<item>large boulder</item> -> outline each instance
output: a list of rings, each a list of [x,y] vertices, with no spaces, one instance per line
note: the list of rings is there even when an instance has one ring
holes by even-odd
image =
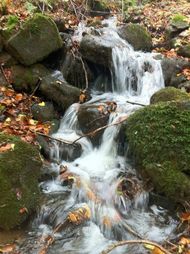
[[[58,115],[54,108],[54,104],[53,106],[52,102],[42,102],[40,103],[34,103],[31,108],[31,112],[33,116],[34,119],[42,122],[51,121],[54,119],[58,118]]]
[[[12,66],[17,64],[17,62],[15,58],[14,58],[9,54],[5,51],[4,51],[0,53],[0,65],[4,65],[2,66],[6,68],[7,66],[8,68]]]
[[[2,52],[3,46],[3,40],[0,34],[0,52]]]
[[[79,49],[83,57],[88,60],[96,64],[99,64],[109,68],[110,66],[111,68],[112,60],[112,49],[116,44],[114,39],[109,36],[102,36],[88,35],[88,34],[84,36],[80,44],[80,49]]]
[[[165,102],[151,105],[137,111],[132,115],[128,119],[126,130],[127,140],[129,144],[130,153],[135,161],[138,169],[142,169],[142,175],[149,178],[155,189],[158,193],[163,194],[174,201],[182,201],[190,199],[190,141],[189,143],[190,131],[189,125],[190,119],[190,100],[180,101]]]
[[[147,51],[151,51],[152,47],[152,40],[151,36],[146,29],[146,28],[141,25],[135,24],[128,24],[126,25],[125,25],[120,28],[119,27],[118,33],[122,39],[123,38],[125,40],[134,47],[135,50]]]
[[[187,61],[183,59],[177,58],[163,58],[161,61],[161,65],[164,78],[165,84],[165,86],[173,86],[178,87],[179,84],[185,81],[183,76],[178,76],[179,73],[185,68],[186,68],[190,67],[190,62]]]
[[[36,210],[38,204],[39,196],[38,182],[38,178],[40,174],[40,169],[42,165],[39,153],[38,148],[31,145],[22,141],[18,138],[14,136],[9,136],[4,134],[0,134],[0,143],[1,147],[0,152],[0,184],[1,188],[0,195],[0,228],[5,229],[10,229],[20,225],[27,219],[32,212]],[[7,150],[5,149],[2,153],[2,147],[7,145]]]
[[[171,39],[178,35],[179,34],[183,31],[189,28],[189,24],[188,21],[187,21],[185,16],[178,15],[174,17],[170,22],[167,28],[166,29],[166,39]]]
[[[29,19],[24,25],[24,27],[17,32],[17,33],[10,37],[6,43],[6,47],[10,54],[14,56],[19,62],[25,65],[31,65],[37,62],[42,60],[46,57],[51,53],[61,48],[62,46],[62,41],[57,28],[55,24],[52,19],[41,14],[36,14],[33,18]]]
[[[150,103],[153,104],[160,102],[174,101],[181,100],[190,100],[190,95],[187,93],[179,89],[172,87],[167,87],[158,91],[154,94],[152,96],[150,100]]]

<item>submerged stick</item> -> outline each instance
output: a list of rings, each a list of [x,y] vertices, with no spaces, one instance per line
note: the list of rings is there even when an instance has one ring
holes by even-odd
[[[148,106],[148,105],[135,102],[127,101],[126,102],[130,104],[135,105],[144,106],[142,107],[147,106]]]
[[[158,243],[147,240],[123,240],[125,241],[121,241],[109,246],[107,250],[102,251],[101,254],[107,254],[111,252],[111,251],[117,247],[126,245],[137,244],[146,244],[151,245],[157,248],[165,254],[173,254],[160,245]]]

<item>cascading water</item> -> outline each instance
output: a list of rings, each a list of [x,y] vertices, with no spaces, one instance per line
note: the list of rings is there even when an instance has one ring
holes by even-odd
[[[124,157],[118,155],[118,142],[117,138],[121,125],[116,123],[127,117],[141,106],[126,103],[128,101],[138,103],[148,104],[152,94],[163,87],[164,83],[161,68],[159,61],[155,60],[152,54],[148,53],[135,52],[132,47],[119,37],[117,33],[108,27],[103,31],[117,41],[115,46],[112,51],[112,57],[113,63],[110,71],[112,75],[112,92],[96,95],[96,91],[92,92],[92,99],[84,104],[89,105],[98,105],[107,101],[116,103],[116,109],[110,113],[108,124],[112,126],[106,128],[102,136],[101,143],[98,147],[94,147],[91,142],[86,136],[76,141],[82,146],[82,155],[74,160],[69,162],[61,159],[60,154],[60,143],[55,141],[51,151],[52,162],[51,170],[56,176],[51,180],[41,183],[41,189],[47,195],[47,199],[39,212],[38,218],[34,222],[34,231],[28,241],[33,241],[32,239],[38,239],[36,247],[32,247],[22,246],[23,253],[39,253],[44,241],[40,240],[50,235],[54,240],[53,244],[48,248],[48,253],[97,254],[101,253],[107,246],[117,240],[131,239],[141,237],[151,240],[162,241],[171,233],[175,226],[171,217],[167,216],[165,210],[159,208],[154,205],[148,208],[148,202],[149,194],[144,190],[142,181],[137,177],[135,169],[128,163]],[[77,103],[71,106],[64,115],[58,132],[53,135],[53,137],[73,142],[80,137],[81,133],[78,123],[77,113],[81,106]],[[89,218],[84,224],[64,226],[64,222],[70,212],[79,209],[88,212],[85,216]],[[146,253],[144,249],[140,247],[125,247],[116,248],[112,253],[133,253]],[[73,184],[65,185],[60,175],[60,168],[64,168],[73,180]],[[123,180],[130,192],[128,196],[124,195],[120,189]]]

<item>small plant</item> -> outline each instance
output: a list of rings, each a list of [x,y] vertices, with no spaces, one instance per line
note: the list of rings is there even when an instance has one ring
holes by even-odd
[[[177,14],[172,17],[172,22],[185,22],[187,18],[187,17],[181,14]]]
[[[25,4],[25,7],[27,11],[30,15],[32,15],[37,11],[37,7],[30,2],[27,1]]]
[[[6,27],[8,30],[11,30],[16,27],[19,23],[19,18],[15,15],[9,15],[7,20]]]

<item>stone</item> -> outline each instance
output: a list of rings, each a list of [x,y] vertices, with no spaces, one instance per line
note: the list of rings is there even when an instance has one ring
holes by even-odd
[[[187,61],[183,59],[177,58],[163,58],[161,61],[161,65],[164,78],[165,86],[171,86],[174,81],[174,78],[176,82],[177,73],[178,74],[185,68],[186,68],[190,67],[190,62]],[[179,86],[178,85],[175,81],[175,87]],[[181,79],[179,79],[179,84],[181,83]]]
[[[3,48],[3,40],[0,34],[0,52],[2,52]]]
[[[148,32],[144,26],[138,24],[134,24],[130,23],[132,24],[127,24],[123,26],[118,29],[118,33],[120,36],[122,38],[132,45],[135,50],[139,50],[142,51],[147,52],[151,51],[153,45],[151,36]]]
[[[52,101],[56,106],[57,104],[58,109],[64,111],[71,105],[79,101],[80,89],[77,88],[68,84],[66,81],[58,79],[54,76],[53,75],[49,75],[49,76],[44,77],[41,82],[39,89],[40,93],[44,96],[46,100]]]
[[[160,90],[153,94],[150,100],[150,103],[153,104],[161,102],[173,101],[182,100],[190,100],[190,95],[187,93],[176,88],[172,87],[167,87]]]
[[[114,39],[109,37],[103,36],[101,36],[89,35],[88,34],[84,36],[80,44],[80,46],[79,50],[83,57],[88,60],[96,64],[102,65],[108,68],[111,67],[112,61],[112,48],[116,45]]]
[[[6,47],[9,53],[12,55],[21,63],[28,66],[38,62],[42,60],[46,57],[51,53],[61,48],[62,46],[62,41],[57,28],[55,24],[52,19],[44,15],[40,14],[37,14],[25,23],[23,28],[18,31],[17,33],[10,37],[6,43]]]
[[[166,39],[171,39],[175,37],[185,30],[189,28],[189,23],[187,21],[183,20],[172,20],[169,25],[166,29]]]
[[[79,109],[77,116],[78,116],[78,120],[79,126],[83,133],[86,134],[95,130],[107,124],[109,118],[109,114],[105,114],[99,110],[97,106],[95,105],[81,105],[81,107]],[[98,132],[95,136],[89,137],[93,143],[93,144],[98,145],[100,142],[101,137],[104,131],[105,130]]]
[[[0,134],[0,143],[13,144],[12,148],[0,154],[0,184],[1,188],[0,197],[0,228],[3,229],[8,230],[19,226],[28,219],[31,214],[35,211],[38,205],[39,198],[38,179],[40,174],[40,170],[42,163],[39,153],[38,148],[30,144],[21,141],[18,137]]]
[[[162,102],[148,106],[135,112],[135,113],[128,118],[126,129],[126,135],[131,157],[134,160],[137,167],[140,171],[143,178],[149,178],[156,192],[167,197],[173,201],[178,202],[190,199],[190,170],[189,166],[190,162],[190,141],[189,143],[190,131],[189,125],[190,119],[190,100],[176,100],[178,101]]]
[[[105,16],[109,15],[110,11],[111,10],[107,7],[106,3],[100,0],[90,0],[89,2],[88,0],[88,5],[90,9],[90,15],[95,16]]]
[[[49,121],[50,121],[58,117],[57,113],[54,108],[53,104],[50,102],[44,102],[40,103],[36,103],[32,105],[31,110],[32,114],[34,119],[42,122]]]
[[[190,93],[190,80],[189,80],[185,82],[184,82],[179,85],[179,88],[182,89],[182,90],[188,92],[186,93]]]
[[[17,64],[17,60],[14,58],[9,54],[5,51],[4,51],[0,53],[0,65],[3,65],[3,67],[7,68],[11,68],[10,67]]]
[[[185,57],[190,58],[190,42],[189,44],[182,46],[181,46],[177,52],[178,55]]]

